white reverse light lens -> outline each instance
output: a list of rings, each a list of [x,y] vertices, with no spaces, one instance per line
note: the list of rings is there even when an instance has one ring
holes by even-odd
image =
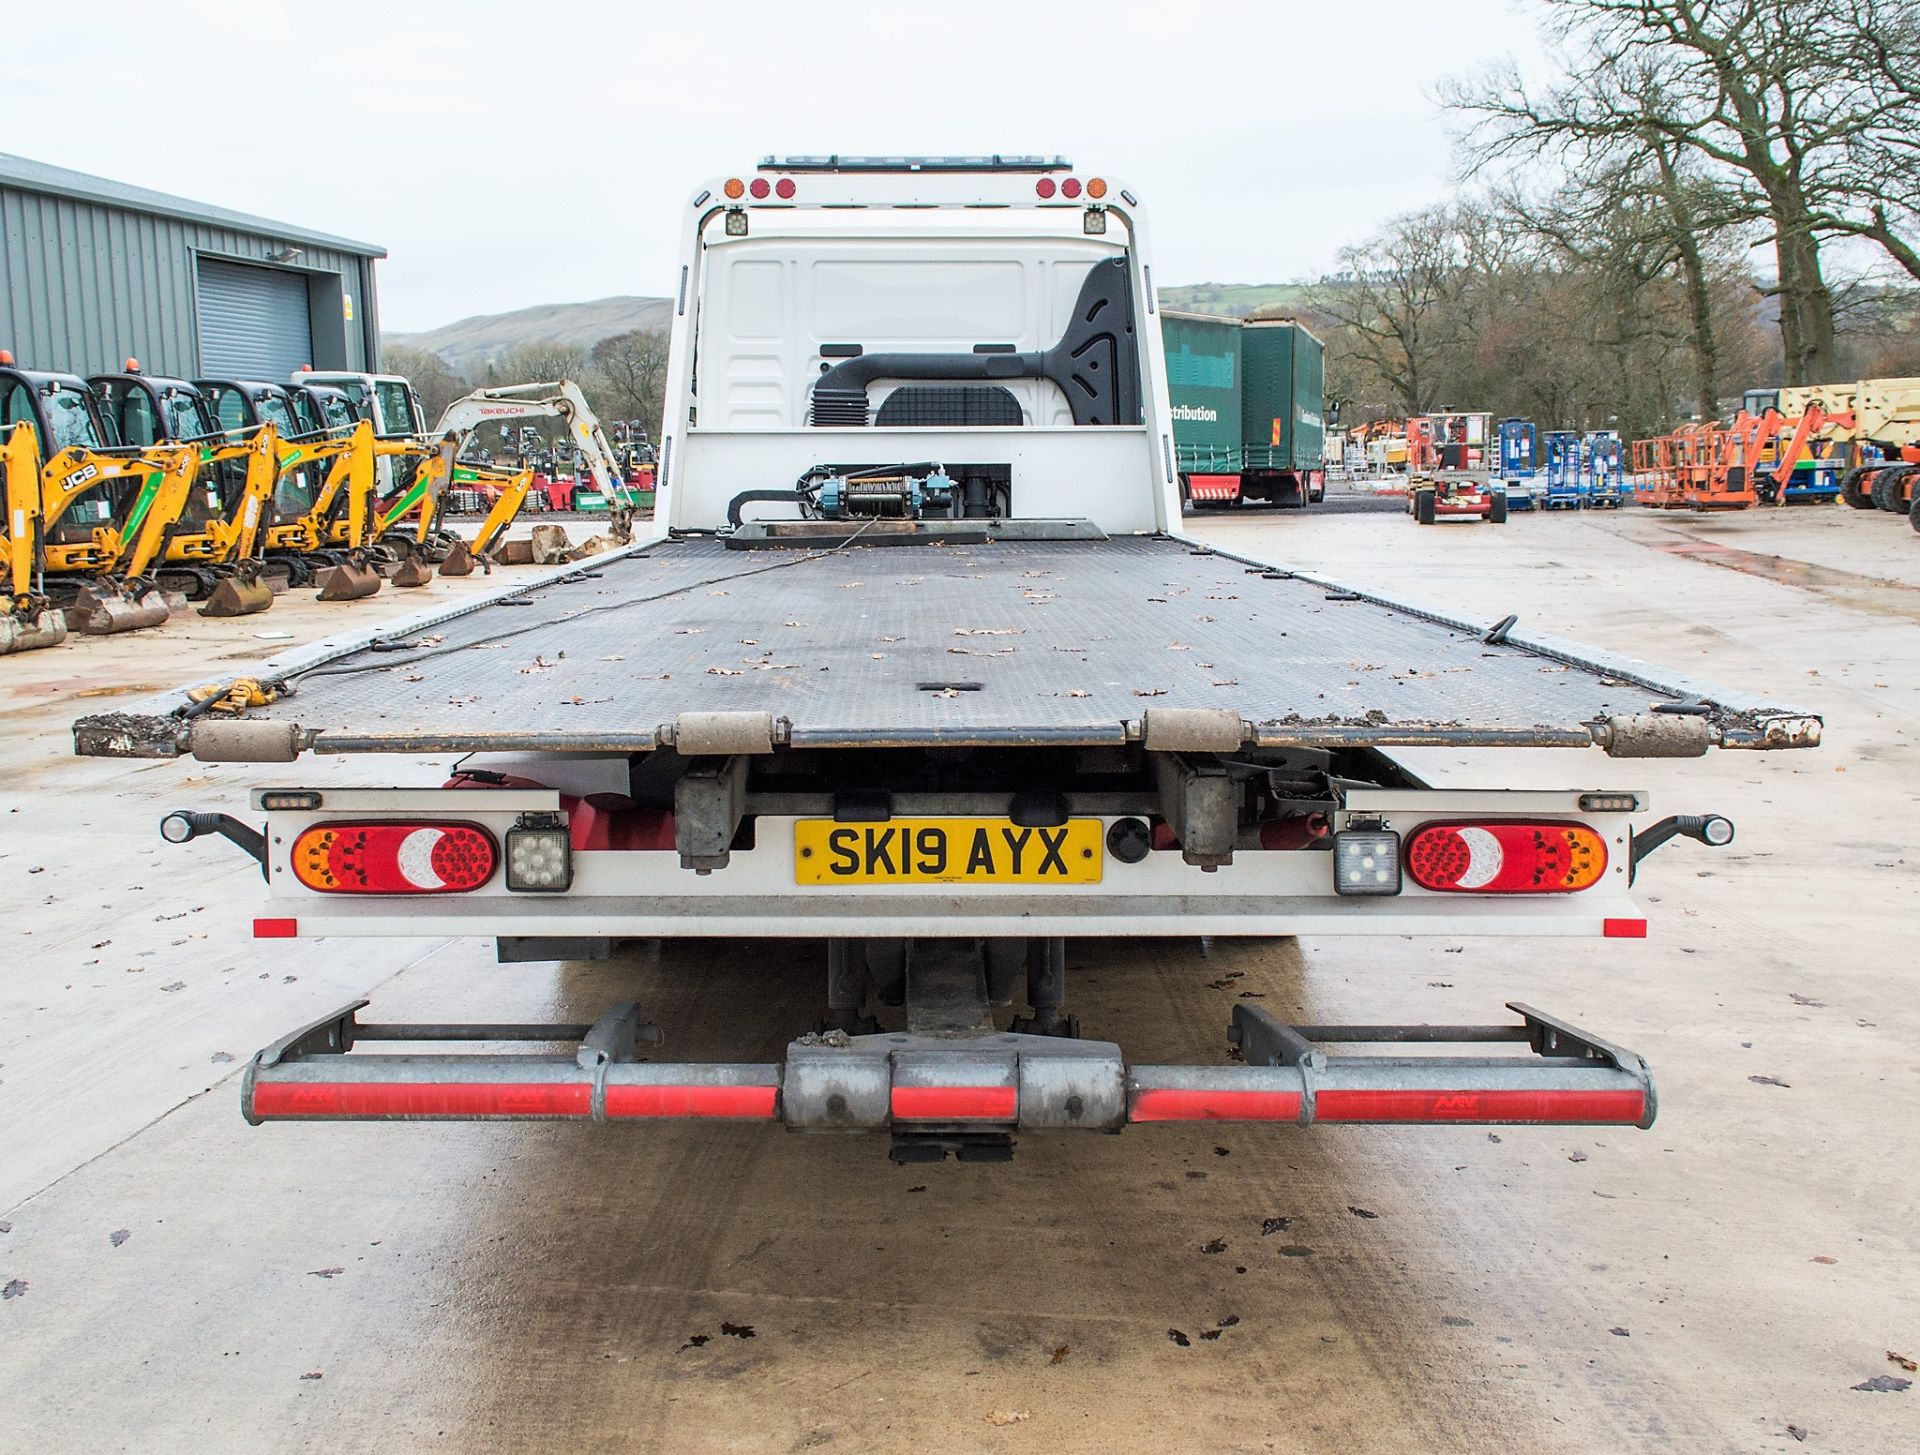
[[[568,830],[564,827],[515,828],[506,835],[507,865],[507,884],[511,891],[558,891],[567,889],[571,882],[571,862]]]
[[[1336,892],[1348,896],[1393,895],[1400,891],[1399,835],[1390,831],[1344,831],[1333,836]]]

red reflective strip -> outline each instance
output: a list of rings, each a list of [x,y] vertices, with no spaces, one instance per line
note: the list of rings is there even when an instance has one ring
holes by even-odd
[[[252,1110],[258,1117],[422,1117],[475,1118],[505,1116],[584,1117],[591,1115],[591,1086],[585,1083],[474,1083],[388,1082],[350,1083],[260,1082],[253,1087]]]
[[[1612,938],[1629,938],[1642,939],[1647,937],[1648,923],[1645,919],[1608,918],[1603,921],[1603,937]]]
[[[1302,1106],[1299,1092],[1213,1089],[1153,1088],[1135,1093],[1129,1109],[1130,1122],[1218,1120],[1277,1121],[1297,1121]]]
[[[1017,1114],[1017,1088],[1010,1086],[999,1087],[895,1086],[891,1094],[891,1111],[894,1118],[910,1120],[1011,1120]]]
[[[255,938],[297,938],[297,920],[293,918],[256,918],[253,922],[253,934]]]
[[[712,1118],[770,1119],[776,1115],[776,1087],[769,1085],[739,1086],[715,1085],[610,1085],[606,1088],[605,1109],[607,1117]]]
[[[1325,1089],[1317,1092],[1315,1121],[1426,1123],[1469,1122],[1638,1124],[1645,1112],[1644,1094],[1637,1090],[1585,1090],[1521,1089],[1436,1091],[1397,1089]]]

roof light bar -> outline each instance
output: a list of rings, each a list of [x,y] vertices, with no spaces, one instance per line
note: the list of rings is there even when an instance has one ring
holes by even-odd
[[[1071,163],[1060,156],[1018,155],[938,156],[882,156],[829,154],[816,156],[764,157],[758,170],[789,172],[1018,172],[1071,170]]]

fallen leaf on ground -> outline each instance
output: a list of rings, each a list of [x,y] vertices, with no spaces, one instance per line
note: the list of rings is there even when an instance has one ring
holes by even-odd
[[[1167,1338],[1181,1348],[1191,1347],[1191,1340],[1185,1333],[1176,1328],[1169,1328],[1167,1332]]]
[[[1788,1435],[1798,1442],[1805,1442],[1808,1432],[1804,1427],[1788,1424],[1785,1428]]]
[[[994,1410],[986,1413],[984,1418],[987,1423],[997,1426],[1008,1426],[1029,1421],[1032,1417],[1029,1410]]]
[[[124,1244],[132,1235],[129,1229],[119,1229],[109,1233],[109,1240],[112,1247],[118,1247]]]
[[[317,1381],[323,1378],[323,1372],[319,1371],[313,1371],[301,1374],[300,1378],[303,1381]]]
[[[0,1299],[10,1300],[20,1297],[28,1291],[29,1286],[28,1281],[16,1278],[9,1281],[0,1290]]]
[[[1790,1089],[1790,1084],[1776,1077],[1764,1075],[1751,1075],[1747,1078],[1751,1083]]]
[[[1056,1364],[1062,1363],[1068,1356],[1070,1352],[1070,1345],[1063,1344],[1052,1351],[1049,1363]]]
[[[1293,1220],[1291,1217],[1282,1216],[1263,1218],[1261,1226],[1261,1235],[1264,1237],[1288,1230]]]
[[[1226,1251],[1227,1245],[1223,1239],[1216,1238],[1202,1245],[1201,1250],[1203,1254],[1218,1254]]]
[[[1815,1255],[1809,1260],[1819,1265],[1832,1266],[1837,1264],[1837,1258],[1827,1255]]]
[[[1361,1207],[1349,1205],[1348,1210],[1352,1215],[1363,1219],[1370,1220],[1377,1219],[1379,1215],[1375,1212]]]
[[[756,1338],[756,1331],[752,1325],[738,1324],[722,1321],[720,1332],[724,1335],[744,1339]]]
[[[1886,1350],[1887,1359],[1909,1372],[1920,1371],[1920,1363],[1911,1358],[1891,1350]]]
[[[1905,1392],[1913,1385],[1911,1380],[1888,1375],[1876,1375],[1860,1383],[1850,1386],[1851,1390],[1865,1392]]]
[[[326,1279],[330,1279],[344,1273],[345,1269],[339,1265],[318,1270],[310,1270],[308,1276],[314,1276]]]
[[[1167,695],[1168,689],[1134,689],[1133,694],[1137,697],[1150,698]]]

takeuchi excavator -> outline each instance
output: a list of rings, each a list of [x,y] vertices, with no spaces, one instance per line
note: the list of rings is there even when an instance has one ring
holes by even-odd
[[[5,543],[8,601],[7,652],[55,644],[69,627],[93,634],[113,633],[161,624],[170,614],[168,603],[149,574],[178,524],[194,483],[198,453],[183,446],[130,447],[113,445],[93,392],[77,375],[12,368],[0,354],[0,433],[4,434],[5,489],[9,507]]]
[[[440,564],[441,575],[469,575],[477,558],[491,559],[491,553],[515,519],[531,487],[533,472],[529,467],[516,472],[478,465],[460,458],[469,449],[482,425],[498,425],[510,432],[528,420],[560,418],[581,464],[617,518],[629,493],[617,453],[576,382],[561,380],[480,388],[446,406],[433,432],[444,440],[453,437],[458,470],[475,474],[473,483],[493,493],[493,505],[472,543],[457,538]]]

